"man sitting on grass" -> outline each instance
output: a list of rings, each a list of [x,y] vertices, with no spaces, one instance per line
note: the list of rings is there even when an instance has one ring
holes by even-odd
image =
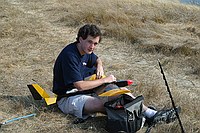
[[[66,46],[61,52],[57,58],[55,62],[53,74],[54,74],[53,81],[53,92],[58,95],[63,95],[71,91],[75,88],[79,91],[83,91],[92,89],[102,85],[106,83],[110,83],[116,81],[116,77],[114,75],[110,75],[104,78],[101,78],[104,74],[102,62],[98,56],[93,53],[95,49],[100,42],[102,38],[102,34],[99,28],[95,25],[87,24],[79,29],[77,36],[76,41]],[[106,114],[104,103],[113,98],[100,98],[97,94],[93,93],[94,94],[81,94],[73,96],[67,97],[63,97],[57,100],[57,104],[59,108],[63,113],[67,114],[71,114],[79,118],[83,119],[87,119],[91,115],[98,112]],[[157,111],[148,107],[144,105],[143,108],[145,117],[149,123],[156,123],[162,121],[168,123],[174,120],[176,117],[174,109],[169,109],[165,110]],[[89,81],[83,79],[95,73],[98,78],[95,80]],[[117,86],[113,85],[108,85],[112,89],[117,88]],[[103,89],[107,89],[106,87]]]

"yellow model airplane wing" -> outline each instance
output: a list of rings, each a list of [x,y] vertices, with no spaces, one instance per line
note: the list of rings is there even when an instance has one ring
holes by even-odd
[[[114,96],[127,93],[130,93],[130,90],[120,89],[113,89],[111,90],[110,90],[99,95],[100,96]]]

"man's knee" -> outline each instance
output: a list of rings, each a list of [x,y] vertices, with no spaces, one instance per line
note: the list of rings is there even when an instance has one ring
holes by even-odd
[[[93,113],[100,112],[104,113],[105,111],[103,102],[99,99],[94,97],[89,99],[88,99],[85,104],[84,107],[84,113],[90,114]]]

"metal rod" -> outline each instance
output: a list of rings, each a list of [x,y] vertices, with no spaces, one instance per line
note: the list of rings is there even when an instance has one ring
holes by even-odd
[[[176,109],[175,103],[172,96],[171,92],[166,79],[164,72],[161,65],[160,61],[158,60],[159,65],[161,70],[161,72],[163,76],[163,78],[165,82],[165,84],[167,88],[167,90],[169,94],[172,104],[173,108],[174,108],[176,115],[180,125],[182,133],[185,133],[183,126],[178,113]]]
[[[27,115],[23,116],[14,118],[6,121],[0,124],[3,125],[4,125],[12,122],[18,120],[25,118],[31,117],[37,115],[34,113],[32,114]]]

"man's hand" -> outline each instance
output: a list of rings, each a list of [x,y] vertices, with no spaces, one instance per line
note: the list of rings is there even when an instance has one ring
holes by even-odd
[[[116,81],[116,77],[113,75],[109,75],[108,77],[104,78],[104,82],[107,83],[115,82]]]
[[[98,58],[97,60],[97,64],[96,68],[97,66],[96,73],[96,78],[98,79],[103,78],[101,77],[105,74],[104,73],[102,62],[100,58]]]
[[[102,65],[98,65],[97,67],[96,74],[96,78],[98,79],[102,78],[102,77],[104,74],[103,66]]]

